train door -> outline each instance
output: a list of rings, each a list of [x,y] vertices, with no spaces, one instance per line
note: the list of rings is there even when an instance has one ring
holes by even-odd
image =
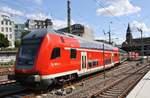
[[[85,72],[87,68],[87,53],[85,52],[81,52],[81,71]]]

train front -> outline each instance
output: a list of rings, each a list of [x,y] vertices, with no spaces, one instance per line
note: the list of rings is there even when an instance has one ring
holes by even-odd
[[[44,31],[34,31],[36,32],[32,32],[27,35],[22,39],[22,43],[19,50],[18,54],[16,58],[15,73],[15,79],[21,83],[21,84],[26,85],[30,85],[35,86],[40,85],[42,81],[41,82],[40,73],[41,75],[39,68],[37,68],[37,62],[39,55],[40,50],[42,46],[43,40],[45,40],[46,31],[42,32]]]

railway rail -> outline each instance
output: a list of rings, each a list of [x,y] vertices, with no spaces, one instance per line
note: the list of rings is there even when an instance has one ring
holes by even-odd
[[[75,81],[71,82],[71,84],[69,83],[67,83],[61,86],[58,86],[51,89],[53,90],[48,91],[44,91],[44,94],[42,90],[42,92],[33,92],[29,94],[25,94],[22,96],[26,97],[30,97],[28,98],[32,97],[30,98],[37,96],[43,96],[44,95],[45,97],[45,94],[50,93],[50,97],[54,97],[53,94],[57,94],[56,93],[59,89],[69,88],[69,86],[73,86],[71,85],[76,86],[82,85],[83,82],[86,82],[91,81],[89,80],[95,78],[99,76],[102,77],[103,76],[102,72],[100,72],[98,73],[93,75],[92,74],[90,78],[86,77],[85,77],[82,79]],[[8,96],[6,95],[10,96],[14,96],[18,95],[16,96],[20,95],[21,92],[22,94],[22,90],[21,88],[19,92],[19,90],[16,91],[12,90],[14,91],[6,91],[8,90],[4,91],[7,93],[3,94],[4,97],[4,95]],[[113,71],[116,70],[116,71],[121,69],[122,68],[127,68],[125,67],[120,67],[123,65],[118,65],[120,66],[117,66],[108,70],[105,71],[109,73],[112,69]],[[57,95],[55,97],[59,97],[61,96],[57,96]],[[124,64],[128,64],[126,63],[128,62],[124,63]],[[27,92],[25,91],[24,91],[25,93]],[[4,85],[5,87],[5,84]]]
[[[86,77],[85,77],[82,79],[81,80],[70,83],[63,85],[63,87],[58,89],[55,89],[49,92],[45,93],[44,94],[44,96],[47,96],[51,98],[57,98],[61,96],[62,97],[71,98],[75,97],[73,98],[81,97],[79,93],[86,92],[89,90],[90,90],[91,87],[99,85],[99,83],[103,83],[102,84],[106,82],[107,81],[113,80],[111,78],[113,75],[114,77],[119,75],[120,74],[127,72],[127,71],[132,69],[136,67],[137,66],[136,63],[138,62],[126,62],[120,65],[110,69],[111,70],[106,70],[106,79],[103,79],[103,72],[100,72],[90,76]],[[42,96],[43,94],[43,93],[42,93],[38,95],[34,95],[37,96]],[[86,93],[85,95],[87,95]]]
[[[2,81],[0,82],[0,86],[13,83],[17,83],[16,82],[15,80],[5,80],[7,81]]]
[[[64,97],[67,98],[71,98],[69,97],[74,98],[84,98],[82,97],[86,98],[90,96],[92,96],[90,97],[94,96],[97,91],[101,91],[111,84],[117,82],[115,81],[119,81],[121,78],[122,76],[122,78],[128,76],[126,75],[131,75],[131,73],[133,73],[138,70],[141,70],[142,66],[140,66],[137,64],[136,64],[130,68],[128,65],[129,68],[126,68],[126,71],[124,68],[120,70],[117,71],[117,73],[113,73],[113,75],[109,77],[108,78],[108,75],[106,79],[103,79],[103,81],[99,81],[102,79],[97,79],[97,80],[93,82],[91,81],[89,81],[89,83],[93,83],[92,84],[82,88],[82,89],[77,91],[77,92],[70,94]],[[143,67],[147,66],[147,65],[146,63]],[[109,97],[112,98],[114,97]]]
[[[104,88],[104,89],[97,92],[89,97],[90,98],[124,98],[128,93],[139,81],[150,69],[150,66],[145,66],[133,72],[127,73],[125,74],[127,75],[124,75],[120,76],[120,79],[116,81],[105,87]]]
[[[88,97],[97,98],[99,96],[99,92],[104,91],[105,91],[104,89],[108,90],[105,88],[111,86],[109,85],[111,84],[115,84],[119,83],[119,79],[123,79],[121,78],[121,74],[123,78],[124,77],[128,76],[134,73],[133,71],[135,71],[139,70],[139,72],[134,76],[141,77],[137,75],[142,74],[143,76],[146,72],[143,70],[144,71],[140,71],[142,67],[141,65],[135,64],[138,62],[127,62],[108,70],[106,70],[106,77],[107,78],[103,79],[103,72],[101,72],[97,74],[92,75],[89,77],[85,77],[82,79],[81,80],[66,84],[61,87],[55,88],[51,90],[47,91],[43,91],[39,93],[33,92],[28,93],[29,91],[30,90],[21,87],[20,90],[14,91],[9,94],[9,90],[8,93],[8,95],[13,96],[18,96],[22,94],[24,92],[23,98],[24,97],[32,98],[36,97],[49,98],[83,98],[83,97],[88,98]],[[72,91],[71,87],[72,87],[76,88]],[[124,91],[124,92],[130,90],[129,88]],[[111,96],[108,98],[116,98]],[[59,90],[61,93],[62,94],[58,94]],[[147,71],[149,68],[150,67],[147,67]],[[111,90],[106,93],[111,92]],[[5,94],[7,95],[7,91]],[[147,65],[142,66],[144,67]],[[131,80],[131,79],[132,78],[128,79]],[[67,89],[68,87],[69,89],[69,90]],[[64,92],[61,91],[64,90]],[[122,94],[121,92],[120,96]],[[104,98],[106,97],[101,97]],[[119,97],[122,98],[124,97]],[[121,87],[120,85],[119,87]],[[65,91],[65,95],[64,93]],[[112,95],[111,93],[110,95]],[[121,80],[120,81],[121,83]]]

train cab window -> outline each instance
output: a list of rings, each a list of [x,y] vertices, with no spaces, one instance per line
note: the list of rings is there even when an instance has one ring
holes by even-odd
[[[71,59],[75,59],[76,57],[77,52],[76,49],[70,49],[70,57]]]
[[[51,59],[54,59],[60,57],[60,48],[56,47],[57,48],[54,48],[52,52]]]

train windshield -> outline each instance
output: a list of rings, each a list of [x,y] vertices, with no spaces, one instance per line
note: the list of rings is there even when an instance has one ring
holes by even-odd
[[[40,42],[37,42],[37,41],[33,43],[33,41],[31,40],[29,41],[24,41],[20,48],[20,51],[19,52],[17,65],[24,66],[26,68],[31,68],[34,64],[35,59],[38,51],[39,49]]]

